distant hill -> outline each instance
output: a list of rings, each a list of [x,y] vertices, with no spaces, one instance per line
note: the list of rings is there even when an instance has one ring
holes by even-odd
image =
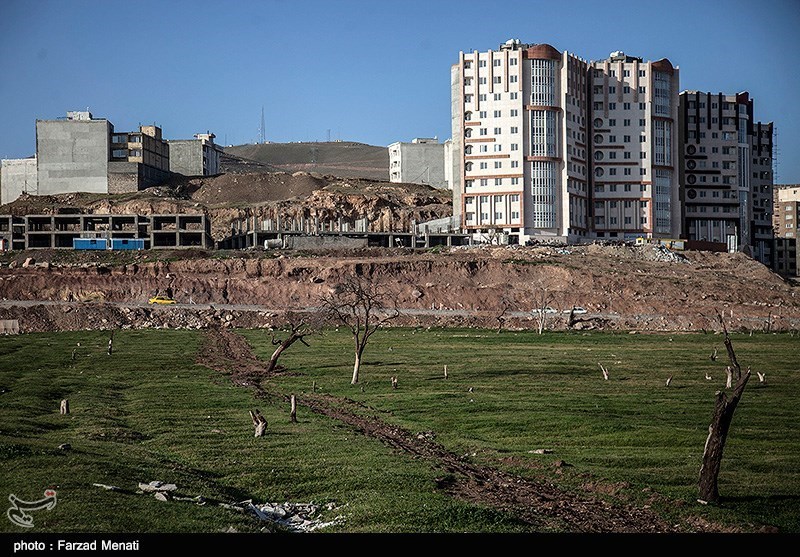
[[[389,181],[389,157],[387,148],[354,142],[310,142],[308,143],[271,143],[242,145],[224,148],[227,154],[281,168],[290,172],[301,171],[335,175],[339,177],[360,178]]]

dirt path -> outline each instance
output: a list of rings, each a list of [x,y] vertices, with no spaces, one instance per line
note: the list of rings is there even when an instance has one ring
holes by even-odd
[[[666,523],[651,510],[622,504],[612,504],[592,497],[582,497],[567,493],[552,485],[537,482],[490,467],[470,463],[423,435],[416,435],[405,429],[386,423],[374,414],[374,410],[352,400],[325,395],[306,395],[299,402],[315,412],[343,422],[363,434],[378,439],[387,445],[405,453],[427,460],[446,471],[444,477],[437,479],[437,487],[447,493],[464,500],[505,511],[541,530],[567,532],[624,532],[641,533],[674,532],[679,530]],[[260,396],[277,396],[265,389],[261,382],[265,378],[263,362],[256,357],[246,339],[229,331],[220,329],[208,331],[202,348],[198,356],[198,363],[228,374],[237,385],[254,387]]]

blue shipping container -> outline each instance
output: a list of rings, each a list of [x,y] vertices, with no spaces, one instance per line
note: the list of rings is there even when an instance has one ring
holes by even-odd
[[[111,250],[140,250],[144,249],[144,239],[111,239]]]
[[[73,238],[73,248],[77,250],[103,250],[107,249],[107,239],[82,238]]]

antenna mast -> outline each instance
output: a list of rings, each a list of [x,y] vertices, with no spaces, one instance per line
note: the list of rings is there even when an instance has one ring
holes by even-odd
[[[263,144],[264,142],[265,144],[265,127],[264,108],[262,104],[261,117],[259,132],[259,143]]]

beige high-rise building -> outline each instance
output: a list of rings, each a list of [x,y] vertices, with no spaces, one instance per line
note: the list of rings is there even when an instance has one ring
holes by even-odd
[[[454,214],[464,230],[489,241],[498,233],[507,234],[510,244],[540,238],[571,242],[584,238],[629,239],[640,237],[680,237],[680,211],[677,182],[678,69],[667,60],[648,62],[616,52],[608,60],[590,63],[570,53],[545,44],[525,44],[510,39],[496,51],[461,53],[451,72],[452,99]]]
[[[772,133],[773,125],[753,121],[753,101],[747,92],[729,95],[695,91],[683,91],[680,96],[682,123],[680,134],[681,151],[680,178],[683,209],[684,233],[688,239],[727,243],[731,248],[744,249],[765,264],[770,265],[772,246]]]
[[[509,243],[520,243],[532,238],[566,241],[588,235],[588,172],[586,162],[587,63],[576,56],[544,44],[523,44],[516,40],[509,40],[496,51],[460,53],[459,62],[452,67],[453,165],[454,212],[463,229],[487,241],[500,234],[507,235]]]
[[[774,201],[773,222],[774,236],[782,238],[800,238],[800,184],[794,184],[792,185],[776,185],[774,188]]]
[[[680,234],[680,203],[678,187],[678,110],[679,70],[666,59],[650,62],[615,51],[607,60],[591,62],[591,120],[590,125],[594,237],[610,239],[631,239],[641,236],[647,237],[678,238]]]

